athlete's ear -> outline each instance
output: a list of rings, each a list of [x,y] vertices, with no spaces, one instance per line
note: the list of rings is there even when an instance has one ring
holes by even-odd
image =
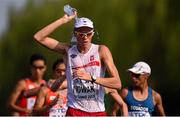
[[[44,69],[42,70],[46,71],[47,70],[47,66],[45,65],[44,64]]]
[[[146,79],[148,79],[150,75],[147,73],[145,74],[144,74]]]
[[[94,33],[93,31],[92,36],[94,36],[95,31]]]

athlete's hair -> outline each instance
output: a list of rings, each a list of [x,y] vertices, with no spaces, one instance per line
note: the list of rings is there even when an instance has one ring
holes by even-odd
[[[34,55],[33,53],[31,57],[30,58],[30,62],[29,60],[30,65],[33,65],[33,62],[39,60],[45,61],[44,62],[46,65],[46,59],[42,54],[36,53]]]
[[[64,63],[64,60],[62,59],[58,59],[53,63],[52,68],[53,71],[56,69],[57,65]]]

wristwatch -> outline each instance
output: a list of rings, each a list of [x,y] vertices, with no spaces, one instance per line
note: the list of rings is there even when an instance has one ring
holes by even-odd
[[[94,83],[96,81],[97,77],[93,75],[91,77],[92,81],[90,82]]]

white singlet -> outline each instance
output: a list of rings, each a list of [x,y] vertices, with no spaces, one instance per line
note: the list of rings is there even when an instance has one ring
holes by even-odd
[[[79,53],[79,52],[76,45],[72,46],[68,51],[68,56],[67,69],[66,73],[68,82],[68,106],[73,108],[88,112],[100,112],[105,111],[104,100],[104,87],[101,86],[95,83],[93,83],[89,81],[82,80],[73,77],[73,69],[77,69],[84,70],[88,73],[97,77],[104,77],[105,73],[105,67],[103,67],[101,63],[99,54],[98,49],[99,51],[99,45],[92,44],[88,52],[84,54]]]

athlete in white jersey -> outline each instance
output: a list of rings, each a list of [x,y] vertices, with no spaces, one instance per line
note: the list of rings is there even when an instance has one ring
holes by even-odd
[[[98,49],[99,51],[99,46],[94,44],[92,44],[90,48],[86,54],[80,54],[78,50],[76,45],[69,49],[68,54],[68,58],[69,58],[68,62],[69,74],[67,74],[67,79],[69,84],[68,87],[69,92],[68,99],[69,97],[68,105],[73,108],[78,108],[81,110],[89,112],[98,112],[105,111],[104,104],[104,87],[100,86],[99,84],[93,83],[90,81],[82,80],[73,76],[73,69],[79,69],[83,71],[88,72],[90,75],[98,77],[104,77],[105,71],[105,69],[101,64]]]
[[[35,40],[41,44],[63,55],[66,61],[67,70],[66,71],[68,83],[68,109],[66,115],[69,116],[104,116],[106,115],[104,107],[104,89],[102,86],[115,89],[121,89],[121,83],[119,75],[116,67],[114,64],[113,59],[111,53],[108,48],[104,45],[95,45],[91,43],[94,33],[94,29],[92,21],[86,18],[78,18],[75,23],[74,30],[74,35],[77,40],[77,44],[74,46],[70,46],[70,44],[66,44],[58,41],[48,36],[53,32],[53,31],[59,27],[75,18],[77,14],[75,10],[73,15],[69,16],[65,14],[63,17],[55,21],[39,31],[34,36]],[[106,67],[109,77],[104,78],[104,73]],[[124,105],[119,96],[120,101],[120,105]]]

